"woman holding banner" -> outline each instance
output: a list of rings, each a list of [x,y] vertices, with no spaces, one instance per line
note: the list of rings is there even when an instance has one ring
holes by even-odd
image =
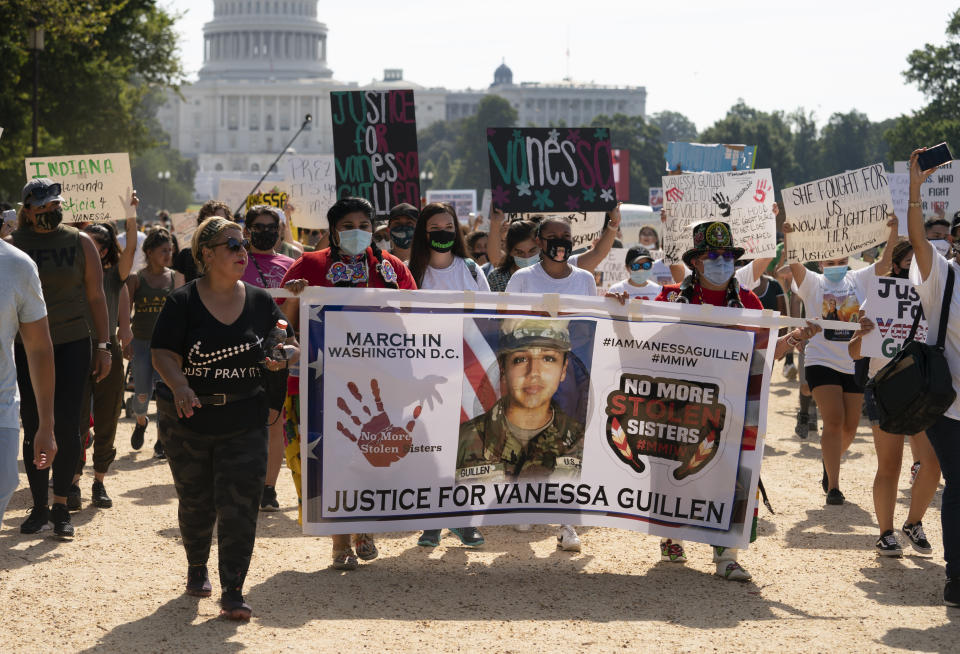
[[[284,315],[267,292],[241,281],[247,265],[247,254],[239,225],[215,216],[203,222],[193,237],[192,250],[202,277],[170,293],[158,316],[150,345],[152,360],[164,382],[157,387],[158,433],[166,451],[178,498],[179,527],[188,562],[186,594],[208,597],[212,590],[206,567],[215,523],[218,535],[221,616],[236,620],[249,620],[252,610],[243,600],[242,590],[254,546],[257,520],[266,471],[268,398],[264,385],[264,370],[274,373],[286,367],[287,362],[272,358],[262,345]],[[297,349],[297,343],[289,331],[285,344]]]
[[[879,414],[872,391],[868,387],[864,393],[864,409],[872,428],[877,459],[877,470],[873,485],[873,497],[880,534],[875,545],[878,556],[901,557],[903,552],[894,532],[893,523],[905,436],[886,432],[879,428]],[[901,530],[915,551],[927,555],[932,553],[932,548],[925,536],[922,519],[936,492],[941,475],[936,456],[925,433],[909,435],[909,442],[914,461],[920,464],[911,488],[909,513]],[[891,277],[907,279],[913,256],[913,249],[909,241],[899,242],[893,249]],[[861,360],[861,338],[874,329],[874,323],[863,315],[868,309],[869,299],[862,307],[860,322],[861,328],[849,342],[849,353],[854,360]],[[872,378],[888,360],[880,357],[868,358],[868,377]]]
[[[330,208],[327,215],[330,232],[331,247],[319,251],[306,253],[291,266],[283,280],[284,288],[297,295],[308,286],[363,288],[384,288],[416,290],[417,286],[407,266],[396,257],[377,248],[372,242],[374,209],[370,202],[362,198],[347,197],[339,200]],[[286,416],[285,430],[287,438],[286,456],[301,503],[299,411],[299,380],[292,371],[285,408]],[[333,536],[333,567],[340,570],[355,570],[358,566],[358,557],[363,560],[373,560],[379,555],[371,534],[344,534]],[[290,325],[297,329],[299,325],[299,302],[284,302],[282,308]]]
[[[939,461],[945,483],[942,499],[941,512],[946,579],[943,598],[946,606],[960,607],[960,391],[958,397],[942,417],[927,430],[927,435]],[[908,218],[909,239],[914,249],[914,259],[910,269],[910,279],[917,289],[928,324],[928,343],[935,343],[938,337],[938,326],[946,289],[948,270],[952,267],[955,279],[960,273],[960,267],[950,262],[935,250],[924,233],[922,206],[920,199],[921,186],[936,169],[920,170],[917,158],[922,149],[913,152],[910,159]],[[950,368],[954,391],[960,390],[960,296],[955,285],[950,302],[944,353]]]
[[[843,505],[845,498],[839,487],[840,463],[843,454],[852,444],[862,410],[863,388],[854,375],[854,365],[847,346],[854,334],[853,330],[827,329],[813,338],[805,350],[805,379],[811,390],[823,422],[821,441],[823,465],[822,487],[829,505]],[[890,213],[888,223],[890,234],[881,258],[871,266],[855,271],[849,271],[848,257],[820,261],[820,273],[808,270],[801,262],[790,263],[794,286],[807,309],[808,317],[818,314],[825,319],[837,319],[845,322],[856,321],[860,305],[865,298],[869,282],[875,277],[887,273],[898,237],[896,216]],[[789,250],[788,242],[794,227],[784,222],[785,250]]]
[[[412,276],[420,290],[490,291],[489,285],[478,263],[468,258],[462,233],[459,228],[455,210],[449,203],[431,203],[423,208],[414,233],[409,265]],[[465,546],[476,547],[483,545],[484,539],[477,527],[469,526],[449,529]],[[424,547],[439,547],[442,529],[423,530],[417,545]]]

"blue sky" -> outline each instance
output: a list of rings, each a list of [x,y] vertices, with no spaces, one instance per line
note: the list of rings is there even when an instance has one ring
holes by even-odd
[[[328,26],[328,62],[337,80],[365,83],[382,76],[383,68],[403,68],[405,78],[423,85],[458,89],[487,87],[502,58],[513,69],[515,82],[560,80],[569,72],[573,80],[647,87],[647,113],[668,109],[686,114],[701,130],[723,116],[738,97],[763,110],[804,108],[814,111],[821,126],[832,113],[858,109],[877,121],[917,109],[924,103],[922,95],[902,78],[908,52],[927,43],[943,44],[946,24],[956,4],[939,0],[924,2],[841,0],[788,3],[772,0],[660,2],[601,0],[586,3],[561,0],[551,3],[490,0],[482,3],[430,0],[405,2],[368,0],[363,3],[319,3],[319,19]],[[202,24],[212,19],[213,0],[161,0],[162,6],[185,15],[177,22],[184,65],[193,75],[202,65]]]

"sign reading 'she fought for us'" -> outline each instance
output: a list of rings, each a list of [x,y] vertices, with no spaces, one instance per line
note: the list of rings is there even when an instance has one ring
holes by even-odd
[[[575,211],[606,211],[615,207],[617,200],[609,134],[606,128],[487,128],[487,141],[493,206],[506,212],[525,213],[547,213]]]
[[[360,289],[308,289],[301,296],[300,314],[306,342],[301,355],[301,398],[304,530],[312,535],[389,531],[489,524],[558,523],[610,526],[728,546],[746,546],[751,536],[766,419],[766,400],[777,319],[756,311],[650,302],[620,310],[601,298],[563,296],[558,316],[541,311],[537,298],[480,293],[465,303],[462,293],[437,291],[418,298],[401,292]],[[640,311],[643,321],[627,319]]]
[[[760,169],[717,173],[697,173],[666,176],[662,177],[664,204],[667,214],[663,238],[664,259],[669,263],[679,263],[683,253],[693,247],[692,225],[705,220],[725,221],[731,226],[734,246],[745,248],[744,259],[771,257],[776,254],[776,226],[773,212],[774,194],[770,169]]]
[[[130,202],[133,188],[128,153],[123,153],[100,154],[26,158],[25,163],[27,180],[45,176],[61,184],[64,201],[61,206],[64,222],[98,222],[122,220],[133,212]]]
[[[377,216],[386,217],[393,206],[400,203],[408,203],[416,207],[420,206],[419,172],[414,97],[413,90],[394,90],[390,91],[347,91],[330,93],[335,163],[336,199],[350,196],[367,198],[373,205]]]
[[[887,214],[893,207],[889,183],[883,164],[874,164],[863,168],[783,189],[782,195],[787,221],[794,229],[788,236],[785,255],[788,261],[805,262],[827,260],[852,256],[886,242],[889,235]]]

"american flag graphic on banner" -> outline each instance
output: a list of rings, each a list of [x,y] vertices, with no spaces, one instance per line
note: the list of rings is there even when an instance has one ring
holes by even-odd
[[[464,320],[464,333],[463,352],[465,373],[464,377],[460,420],[461,424],[491,409],[499,397],[499,370],[495,349],[497,334],[485,335],[473,320]]]

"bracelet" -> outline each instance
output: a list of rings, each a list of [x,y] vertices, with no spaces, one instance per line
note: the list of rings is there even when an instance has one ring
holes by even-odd
[[[922,208],[923,204],[921,201],[912,201],[908,202],[908,208]]]

